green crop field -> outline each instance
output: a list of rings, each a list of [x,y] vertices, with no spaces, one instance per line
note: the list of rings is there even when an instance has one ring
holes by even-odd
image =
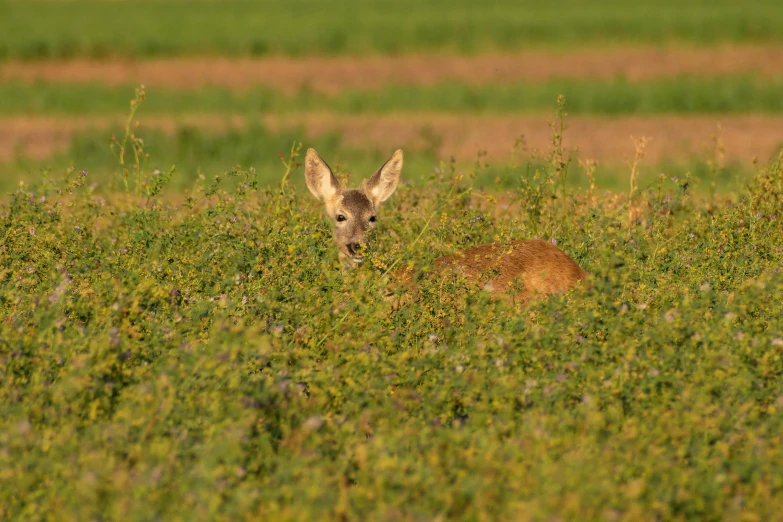
[[[466,520],[567,521],[774,521],[783,513],[783,73],[783,2],[684,0],[600,1],[229,0],[0,0],[0,521]],[[521,304],[512,294],[491,294],[459,277],[430,273],[434,259],[472,246],[536,237],[555,243],[591,275],[568,293]],[[331,223],[305,186],[301,159],[307,147],[315,147],[343,181],[356,187],[398,148],[406,150],[401,184],[380,210],[368,257],[360,267],[340,267]],[[417,272],[415,289],[399,283],[395,275],[406,266]]]
[[[277,185],[281,178],[279,154],[288,151],[292,144],[304,142],[318,150],[337,152],[331,162],[334,168],[355,179],[370,174],[387,159],[388,150],[380,147],[359,147],[345,142],[338,132],[311,137],[305,130],[295,127],[282,131],[273,131],[262,125],[251,124],[230,130],[211,131],[188,125],[179,126],[173,136],[153,129],[142,134],[149,156],[145,166],[150,170],[166,171],[174,167],[175,171],[165,188],[175,194],[193,187],[201,177],[215,178],[232,169],[255,169],[258,182],[263,186]],[[95,192],[102,195],[111,194],[117,187],[117,159],[110,148],[112,135],[121,136],[122,128],[83,131],[77,134],[68,149],[42,161],[21,156],[0,166],[0,189],[10,193],[21,183],[39,182],[43,173],[56,176],[70,168],[88,171]],[[639,182],[645,186],[655,184],[661,173],[690,172],[698,182],[692,189],[700,196],[715,191],[725,195],[742,188],[747,178],[749,165],[733,161],[719,166],[710,163],[710,151],[705,151],[700,157],[687,160],[644,162],[638,168]],[[474,161],[460,161],[455,167],[461,172],[471,172],[476,186],[490,190],[516,189],[527,170],[509,169],[504,162],[483,163],[476,167],[482,158],[477,150]],[[406,178],[412,181],[422,180],[441,165],[435,142],[418,149],[406,159]],[[624,190],[628,187],[630,171],[628,165],[608,163],[596,165],[594,176],[595,184],[605,190]],[[577,155],[573,155],[565,168],[565,182],[571,188],[588,188],[589,181],[579,164]],[[303,177],[298,176],[290,182],[300,189],[305,186]],[[540,168],[541,162],[529,161],[530,169]],[[230,177],[223,182],[233,186],[236,180]]]
[[[260,55],[344,54],[393,53],[427,50],[454,52],[477,52],[489,49],[517,49],[533,46],[615,45],[619,43],[633,43],[710,45],[723,42],[780,42],[783,37],[783,6],[774,0],[752,1],[750,6],[728,0],[644,1],[629,3],[618,0],[604,0],[587,4],[576,0],[562,0],[557,2],[501,0],[488,6],[467,0],[419,2],[415,0],[391,1],[348,0],[343,2],[262,0],[192,1],[130,0],[110,1],[24,1],[4,0],[0,5],[0,56],[25,59],[123,56],[138,57],[191,54]]]
[[[0,306],[1,320],[0,515],[10,519],[144,520],[463,519],[681,520],[772,519],[781,512],[783,449],[783,284],[780,211],[783,198],[781,158],[758,172],[736,199],[693,199],[688,176],[617,197],[564,189],[551,162],[512,193],[519,211],[495,213],[491,200],[481,208],[471,204],[471,180],[442,169],[423,182],[403,185],[382,211],[374,256],[359,270],[338,271],[329,228],[309,194],[282,182],[274,188],[259,189],[252,171],[232,173],[241,182],[229,191],[209,179],[177,204],[159,197],[165,176],[129,166],[128,185],[107,199],[89,189],[90,177],[76,172],[16,191],[0,214]],[[380,276],[395,263],[425,265],[436,255],[485,241],[534,236],[553,238],[593,275],[573,292],[520,308],[511,300],[494,299],[458,280],[422,278],[416,298],[400,308],[383,298],[390,286]]]
[[[598,81],[564,79],[537,83],[494,84],[486,86],[473,86],[451,82],[428,87],[390,86],[377,91],[348,91],[335,95],[321,94],[305,88],[290,96],[270,88],[260,87],[238,92],[226,88],[210,87],[193,90],[151,89],[145,103],[145,113],[156,114],[218,113],[222,114],[295,113],[326,111],[339,114],[424,112],[473,113],[538,113],[551,111],[559,94],[566,95],[569,114],[607,115],[680,113],[686,114],[783,113],[783,78],[761,80],[746,76],[722,76],[717,78],[681,77],[637,83],[621,79]],[[93,84],[60,85],[54,84],[8,82],[0,86],[0,115],[93,114],[121,114],[134,91],[134,86],[110,87]]]

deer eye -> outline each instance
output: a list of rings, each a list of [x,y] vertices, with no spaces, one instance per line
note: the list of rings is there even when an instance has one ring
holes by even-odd
[[[371,216],[369,219],[370,222],[375,222],[376,220],[376,216]]]
[[[337,219],[338,222],[341,222],[346,220],[346,217],[343,215],[338,215],[336,219]]]

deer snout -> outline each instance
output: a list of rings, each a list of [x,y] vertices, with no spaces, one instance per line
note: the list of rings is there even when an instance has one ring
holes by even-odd
[[[346,249],[351,256],[357,257],[363,255],[363,251],[366,246],[366,241],[354,241],[346,244]]]

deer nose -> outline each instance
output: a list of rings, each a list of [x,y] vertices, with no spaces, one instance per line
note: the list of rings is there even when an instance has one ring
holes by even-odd
[[[358,255],[362,249],[363,243],[357,242],[351,242],[346,245],[348,252],[353,256]]]

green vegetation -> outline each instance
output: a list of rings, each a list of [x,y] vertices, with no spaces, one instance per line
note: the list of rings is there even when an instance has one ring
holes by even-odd
[[[507,162],[438,162],[439,137],[423,128],[416,152],[406,151],[404,182],[382,208],[369,260],[356,270],[341,270],[322,208],[303,186],[299,142],[314,147],[355,186],[390,154],[332,133],[311,137],[302,129],[178,127],[173,133],[132,125],[140,90],[125,128],[82,131],[65,152],[38,161],[19,155],[0,167],[0,254],[0,520],[580,520],[774,520],[783,510],[783,151],[757,167],[703,161],[590,168],[566,157],[558,130],[545,156],[510,151]],[[543,47],[783,43],[783,2],[567,0],[433,1],[210,0],[0,1],[0,60],[122,56],[366,54],[428,51],[466,53]],[[310,113],[543,113],[564,93],[570,114],[782,113],[783,77],[673,77],[643,82],[570,80],[477,86],[449,83],[428,87],[399,86],[327,96],[305,88],[290,96],[269,88],[149,91],[145,112],[169,123],[184,115],[278,114],[299,122]],[[494,298],[458,278],[425,276],[429,263],[441,255],[486,242],[533,237],[555,241],[592,275],[570,293],[522,305],[507,297]],[[132,87],[0,82],[0,116],[108,119],[125,110]],[[415,294],[394,285],[395,269],[411,264],[424,271]]]
[[[289,151],[292,143],[304,141],[324,150],[335,150],[341,147],[342,140],[338,133],[327,134],[314,138],[308,137],[303,130],[295,128],[274,132],[261,125],[257,125],[212,132],[190,126],[182,125],[171,135],[156,129],[138,128],[137,133],[144,140],[146,152],[150,155],[146,166],[152,170],[167,170],[173,165],[177,170],[167,186],[178,191],[191,187],[201,174],[211,177],[233,167],[256,167],[260,181],[264,184],[277,183],[279,175],[276,171],[280,164],[279,153]],[[32,181],[40,179],[40,171],[45,169],[60,173],[70,166],[90,172],[90,182],[99,184],[101,193],[112,192],[117,189],[116,182],[117,159],[110,148],[111,136],[122,136],[122,129],[95,130],[78,133],[73,139],[68,150],[43,160],[21,157],[0,166],[0,189],[12,189],[19,180]],[[379,159],[380,155],[369,160]]]
[[[382,210],[374,253],[360,270],[338,271],[330,228],[310,194],[288,184],[288,176],[301,177],[294,150],[278,185],[260,189],[254,170],[228,173],[238,181],[229,191],[210,178],[176,202],[159,199],[168,177],[131,160],[144,143],[128,139],[118,192],[104,199],[90,189],[90,176],[75,172],[16,190],[0,211],[0,517],[6,519],[150,520],[492,519],[497,520],[669,520],[773,519],[783,508],[783,251],[782,246],[783,156],[757,173],[744,191],[731,199],[693,199],[688,175],[612,197],[590,189],[573,192],[563,185],[559,147],[535,166],[508,165],[508,173],[523,180],[512,196],[522,203],[509,213],[471,197],[472,176],[440,168],[425,181],[402,185]],[[397,261],[426,264],[439,255],[474,244],[535,236],[555,238],[593,277],[566,296],[556,296],[521,309],[509,299],[494,299],[458,280],[425,277],[405,307],[384,299],[388,286],[378,277]]]
[[[104,57],[115,55],[138,57],[192,54],[220,54],[224,55],[390,53],[430,50],[467,53],[490,49],[516,49],[534,46],[615,45],[619,43],[687,44],[706,45],[737,42],[780,42],[783,34],[783,4],[774,0],[756,1],[742,4],[730,0],[706,1],[644,0],[632,3],[615,0],[585,3],[577,0],[562,0],[557,2],[501,0],[486,6],[469,0],[420,2],[415,0],[379,1],[350,0],[337,2],[314,0],[221,1],[205,0],[175,1],[141,0],[100,1],[5,1],[0,2],[0,57],[35,59],[83,56]]]
[[[176,192],[191,188],[201,174],[209,179],[234,167],[241,169],[255,168],[258,181],[263,186],[276,185],[279,181],[280,154],[288,150],[293,142],[305,143],[319,150],[328,151],[332,167],[357,179],[373,172],[392,152],[369,145],[362,147],[347,145],[339,132],[310,137],[302,128],[292,128],[275,132],[261,125],[252,125],[224,130],[212,130],[183,125],[171,134],[142,126],[137,131],[150,155],[147,165],[149,169],[163,171],[177,167],[166,188]],[[78,133],[67,150],[41,160],[19,156],[0,165],[0,191],[12,192],[20,181],[32,183],[40,179],[42,170],[52,173],[64,172],[69,167],[88,171],[90,182],[100,194],[111,194],[117,189],[116,158],[110,149],[110,137],[123,134],[120,128],[105,130],[95,130]],[[644,160],[639,167],[639,183],[645,186],[656,183],[661,173],[673,174],[688,171],[701,182],[692,189],[701,194],[711,191],[726,194],[740,188],[751,173],[752,165],[728,164],[717,170],[710,168],[705,162],[706,156],[688,161],[651,163]],[[481,162],[481,168],[476,167],[480,154],[473,161],[457,161],[453,167],[459,172],[472,172],[476,186],[495,191],[518,188],[521,176],[520,172],[505,168],[505,158],[497,162]],[[422,129],[417,149],[406,147],[406,179],[420,181],[427,178],[438,163],[439,143]],[[603,190],[622,191],[628,187],[629,167],[623,163],[598,164],[594,173],[594,183]],[[589,182],[575,155],[566,168],[566,183],[573,188],[587,188]],[[296,178],[291,183],[304,189],[304,180]]]
[[[189,90],[152,89],[148,95],[145,111],[153,113],[179,114],[196,113],[244,113],[329,111],[343,113],[435,112],[518,113],[549,111],[557,95],[565,95],[569,102],[569,113],[578,114],[744,113],[749,112],[783,113],[783,79],[763,79],[744,76],[680,77],[635,83],[620,78],[606,81],[589,81],[565,79],[534,83],[496,84],[477,86],[451,82],[428,87],[397,85],[374,91],[348,91],[332,96],[304,89],[291,96],[270,88],[256,87],[242,92],[218,87]],[[8,82],[0,85],[0,115],[82,114],[117,114],[123,110],[133,87],[111,87],[93,84],[60,84]]]

